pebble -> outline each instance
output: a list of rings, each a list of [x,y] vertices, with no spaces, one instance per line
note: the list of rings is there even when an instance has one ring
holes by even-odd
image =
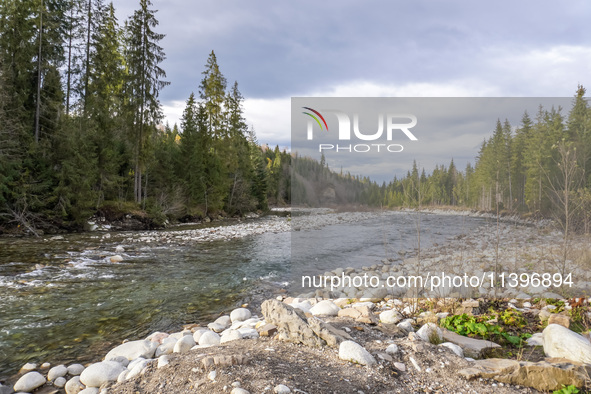
[[[250,392],[242,388],[238,387],[234,388],[233,388],[230,394],[250,394]]]
[[[157,368],[159,369],[163,367],[168,365],[170,363],[170,359],[168,355],[163,355],[158,358]]]
[[[57,377],[53,383],[55,387],[63,388],[65,385],[67,381],[66,381],[65,377],[59,377],[58,378]]]
[[[249,310],[245,308],[237,308],[232,311],[230,315],[231,322],[233,323],[237,321],[244,321],[248,319],[252,316],[250,310]]]
[[[14,388],[14,392],[30,392],[46,383],[45,377],[38,372],[33,371],[25,374],[15,383]]]
[[[57,378],[65,376],[68,372],[68,368],[64,365],[60,365],[55,367],[54,367],[49,370],[47,376],[47,380],[52,381],[56,379]]]
[[[357,343],[353,341],[348,340],[342,342],[339,347],[339,358],[350,362],[368,366],[376,364],[376,360],[367,350]]]
[[[220,336],[216,333],[212,331],[205,331],[199,338],[199,345],[216,345],[220,344]]]
[[[274,387],[274,393],[277,394],[287,394],[291,393],[291,391],[289,387],[285,385],[281,384],[280,384]]]
[[[209,379],[213,381],[215,381],[215,380],[217,376],[217,371],[215,370],[208,372],[208,379]]]
[[[392,355],[398,353],[399,349],[397,345],[396,344],[392,344],[388,346],[385,351],[389,354]]]
[[[85,386],[81,383],[80,378],[79,376],[75,376],[66,382],[65,389],[67,394],[77,393],[82,390],[83,390]]]
[[[67,367],[68,373],[69,374],[73,376],[77,376],[81,374],[84,371],[85,367],[81,364],[72,364]]]
[[[176,342],[173,348],[173,353],[185,353],[189,351],[192,347],[196,345],[196,343],[193,337],[194,336],[187,335],[182,338]]]

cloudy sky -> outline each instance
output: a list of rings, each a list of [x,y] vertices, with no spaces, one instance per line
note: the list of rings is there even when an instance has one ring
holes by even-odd
[[[587,25],[591,14],[591,2],[579,0],[560,3],[543,0],[482,2],[476,1],[359,1],[345,0],[331,1],[152,0],[160,23],[158,31],[167,35],[162,43],[168,57],[163,65],[171,85],[162,91],[161,98],[166,115],[171,124],[178,121],[190,92],[197,90],[208,54],[214,49],[222,72],[231,84],[235,79],[246,99],[245,110],[248,123],[253,126],[261,143],[290,146],[290,97],[500,97],[573,96],[578,84],[591,87],[591,36]],[[139,0],[113,0],[121,20],[137,7]]]

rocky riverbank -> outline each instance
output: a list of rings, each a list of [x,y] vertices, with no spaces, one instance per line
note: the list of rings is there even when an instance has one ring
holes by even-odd
[[[582,316],[589,317],[586,301],[550,300],[500,301],[499,316],[509,310],[531,323],[514,329],[537,331],[520,347],[508,346],[497,338],[486,340],[458,335],[444,328],[451,316],[480,317],[492,314],[485,300],[426,300],[390,298],[372,301],[349,299],[300,299],[280,296],[263,302],[260,309],[238,308],[208,324],[186,326],[182,331],[171,333],[156,332],[143,339],[128,341],[112,349],[98,362],[88,365],[25,364],[17,380],[0,387],[0,393],[110,393],[182,393],[195,392],[243,394],[251,393],[375,393],[457,392],[472,393],[534,393],[560,389],[564,386],[588,387],[591,368],[591,344],[587,335],[580,335],[568,328]],[[507,322],[497,321],[500,327],[507,329]]]

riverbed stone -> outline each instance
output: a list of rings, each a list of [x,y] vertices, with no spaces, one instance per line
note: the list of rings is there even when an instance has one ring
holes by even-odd
[[[310,309],[310,313],[315,316],[337,316],[340,308],[330,300],[324,300],[319,302]]]
[[[367,350],[357,343],[353,341],[348,340],[342,342],[339,346],[339,359],[349,361],[351,362],[369,366],[376,364],[377,361],[375,359]]]
[[[65,377],[62,377],[64,376],[56,378],[53,382],[54,386],[58,387],[59,388],[63,388],[67,382]]]
[[[77,394],[85,388],[85,386],[81,383],[80,378],[79,376],[74,376],[74,377],[67,381],[65,386],[65,390],[67,394]]]
[[[555,324],[561,325],[562,326],[566,328],[570,328],[570,318],[568,315],[562,314],[551,314],[548,319],[548,325]]]
[[[223,332],[220,339],[220,344],[233,341],[240,340],[242,339],[242,335],[240,331],[238,330],[228,329]]]
[[[217,333],[221,333],[223,331],[227,328],[226,326],[218,323],[212,322],[214,323],[209,323],[207,326],[209,329]]]
[[[464,356],[476,359],[493,354],[501,348],[501,346],[491,341],[476,339],[463,336],[448,330],[442,330],[444,340],[455,344],[463,348]]]
[[[114,361],[102,361],[104,362],[94,363],[85,369],[80,376],[80,382],[89,387],[99,387],[104,384],[109,382],[116,381],[119,375],[126,368]]]
[[[108,361],[113,359],[118,356],[124,357],[131,361],[139,357],[148,358],[152,358],[159,344],[146,340],[137,340],[124,343],[118,346],[113,349],[105,356],[105,360]]]
[[[47,380],[52,381],[56,379],[57,378],[65,376],[68,372],[67,366],[63,365],[58,365],[58,366],[51,368],[48,372],[47,376]]]
[[[193,336],[187,335],[177,341],[174,346],[173,351],[175,353],[185,353],[189,351],[192,347],[196,345],[196,343],[194,340]]]
[[[357,322],[368,324],[376,324],[379,322],[377,316],[372,312],[370,307],[366,305],[361,305],[342,309],[338,310],[338,317],[345,317],[353,319]]]
[[[268,323],[258,328],[259,334],[261,336],[265,336],[270,337],[274,335],[277,331],[277,327],[274,324]]]
[[[248,319],[252,316],[251,311],[245,308],[236,308],[231,312],[230,317],[232,323],[236,322],[237,321],[244,321]]]
[[[38,372],[34,371],[25,374],[15,383],[14,387],[14,391],[19,392],[30,392],[46,383],[46,380],[44,376]]]
[[[170,363],[170,356],[168,355],[163,355],[158,358],[157,367],[159,369],[166,366]]]
[[[379,318],[382,323],[387,324],[395,324],[399,323],[402,319],[403,318],[401,314],[397,311],[393,309],[392,309],[381,312],[379,315]]]
[[[126,376],[126,380],[129,380],[142,373],[145,369],[153,360],[151,359],[143,359],[135,364],[132,368],[130,368],[128,373]]]
[[[111,263],[115,263],[123,261],[123,257],[120,255],[115,255],[110,257],[110,261]]]
[[[26,363],[20,368],[19,373],[20,374],[22,374],[33,371],[39,366],[35,363]]]
[[[177,341],[175,340],[174,342],[170,342],[164,343],[158,347],[155,353],[154,357],[159,357],[163,355],[173,354],[174,349]]]
[[[255,339],[259,337],[260,336],[257,330],[253,328],[243,327],[244,328],[240,328],[237,330],[241,335],[242,339]]]
[[[582,387],[588,379],[589,374],[591,367],[578,363],[570,363],[563,359],[554,359],[550,358],[539,362],[519,362],[514,360],[490,358],[490,359],[478,360],[472,363],[471,367],[458,371],[459,374],[469,380],[479,378],[491,378],[504,383],[529,387],[545,392],[558,390],[565,386],[573,385],[577,387]]]
[[[261,308],[266,321],[277,326],[279,338],[290,342],[301,343],[308,346],[317,347],[327,345],[332,346],[336,346],[344,340],[351,339],[349,335],[343,331],[337,329],[329,324],[323,322],[315,317],[307,318],[303,311],[294,308],[275,299],[263,301]]]
[[[205,331],[199,338],[199,345],[216,345],[220,344],[220,335],[212,331]]]
[[[398,327],[410,333],[410,332],[414,332],[414,329],[411,322],[412,321],[406,320],[397,324],[397,328]]]
[[[545,354],[549,357],[560,358],[560,357],[582,363],[591,364],[591,344],[588,339],[574,332],[563,326],[556,324],[549,324],[543,331],[543,346]]]
[[[445,347],[453,351],[458,356],[463,358],[464,357],[464,353],[462,348],[459,346],[450,342],[445,342],[439,345],[440,346]]]
[[[85,368],[82,364],[74,363],[76,364],[72,364],[67,367],[68,373],[69,374],[73,376],[78,376],[82,373]]]
[[[99,388],[93,387],[88,387],[78,393],[81,394],[100,394],[100,392]]]
[[[426,323],[416,332],[417,336],[424,341],[434,343],[439,343],[443,341],[443,334],[440,328],[434,323]]]
[[[231,325],[231,317],[228,315],[224,315],[219,317],[212,323],[220,324],[227,328]]]
[[[273,390],[275,394],[287,394],[291,393],[291,391],[289,387],[283,384],[278,384],[280,385],[275,386]]]

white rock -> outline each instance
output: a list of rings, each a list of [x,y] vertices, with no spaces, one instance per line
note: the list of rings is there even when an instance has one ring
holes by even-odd
[[[117,253],[121,253],[125,252],[125,250],[123,246],[119,245],[115,248],[115,252]]]
[[[129,369],[129,373],[126,376],[126,380],[132,379],[133,378],[143,372],[148,365],[154,360],[150,359],[144,359],[139,362],[135,364],[132,368]]]
[[[30,392],[46,383],[46,380],[44,376],[38,372],[32,371],[34,372],[29,372],[24,375],[15,383],[14,388],[14,392]]]
[[[405,320],[397,324],[397,328],[398,327],[408,332],[414,332],[414,329],[410,320]]]
[[[77,376],[81,374],[85,368],[82,364],[72,364],[67,367],[67,369],[69,374],[73,376]]]
[[[228,329],[222,333],[220,340],[220,344],[233,341],[242,339],[242,334],[237,330]]]
[[[210,330],[203,328],[201,328],[197,330],[193,333],[193,339],[194,339],[196,343],[198,343],[200,338],[202,334]]]
[[[215,380],[217,376],[217,372],[214,370],[213,370],[208,373],[208,379],[213,380],[211,381],[215,381]]]
[[[54,367],[49,370],[47,376],[47,380],[52,381],[56,379],[57,378],[65,376],[68,372],[68,368],[64,365],[60,365],[55,367]]]
[[[89,387],[79,392],[79,394],[100,394],[100,392],[99,388],[91,387]]]
[[[192,347],[196,345],[196,341],[195,343],[193,336],[184,336],[184,337],[177,341],[174,346],[173,351],[175,353],[184,353],[189,351]]]
[[[464,357],[463,349],[459,346],[450,342],[446,342],[441,344],[438,346],[442,346],[451,349],[454,353],[460,357]]]
[[[340,359],[364,365],[371,365],[376,364],[375,358],[364,348],[360,345],[352,341],[348,340],[342,342],[339,347],[339,357]]]
[[[199,345],[218,345],[220,342],[220,336],[216,333],[212,331],[207,331],[202,334],[199,339]]]
[[[110,257],[110,262],[115,263],[123,261],[123,257],[120,255],[115,255]]]
[[[80,376],[76,376],[69,380],[68,380],[65,386],[65,390],[67,394],[76,394],[78,393],[86,387],[80,382]]]
[[[157,367],[159,369],[163,367],[168,365],[170,363],[170,359],[168,355],[163,355],[158,358],[158,362]]]
[[[295,308],[302,310],[305,313],[310,313],[310,311],[312,307],[311,303],[309,301],[305,300],[306,301],[298,302],[293,302],[289,305]]]
[[[333,302],[329,300],[323,300],[315,305],[310,309],[310,313],[315,316],[337,316],[340,309],[337,305]]]
[[[172,354],[174,350],[177,341],[176,340],[173,342],[168,342],[163,344],[158,347],[155,353],[154,357],[159,357],[163,355]]]
[[[109,352],[105,355],[105,360],[108,361],[112,360],[118,356],[122,356],[129,360],[133,360],[139,357],[148,358],[152,358],[159,344],[148,340],[137,340],[133,341],[127,342],[116,347]]]
[[[66,381],[65,377],[59,377],[55,379],[53,383],[55,387],[62,388],[65,386],[66,382]]]
[[[91,365],[84,370],[80,376],[80,382],[89,387],[99,387],[104,384],[111,381],[116,381],[119,375],[126,368],[117,362],[113,361],[105,361],[97,363]]]
[[[549,357],[560,357],[587,364],[591,364],[591,344],[588,339],[558,324],[549,324],[543,331],[543,346],[545,354]]]
[[[238,330],[242,336],[243,339],[255,339],[259,337],[259,334],[257,330],[253,328],[240,328]]]
[[[385,351],[388,354],[393,355],[398,353],[399,349],[397,345],[396,344],[392,344],[388,346]]]
[[[233,388],[230,394],[250,394],[250,392],[242,388],[238,387],[234,388]]]
[[[402,372],[404,372],[406,371],[406,367],[405,364],[398,362],[396,362],[393,364],[395,368]]]
[[[222,315],[224,316],[221,316],[214,321],[214,323],[220,324],[227,328],[231,325],[231,320],[230,316],[226,315]]]
[[[526,340],[526,343],[530,346],[543,346],[543,334],[541,333],[536,333]]]
[[[289,387],[285,385],[281,384],[280,384],[274,387],[274,393],[279,394],[287,394],[291,393],[291,391]]]
[[[393,309],[392,309],[381,312],[379,315],[379,318],[382,323],[387,324],[395,324],[399,323],[402,319],[403,318],[401,314],[397,311]]]
[[[226,326],[218,323],[212,322],[214,323],[209,323],[207,326],[209,329],[217,333],[221,333],[223,331],[227,328]]]
[[[132,369],[139,363],[147,359],[140,357],[134,360],[133,360],[128,364],[127,369],[131,370]]]
[[[430,342],[433,340],[440,342],[443,340],[443,334],[440,328],[436,324],[432,323],[426,323],[416,333],[422,340],[426,342]]]
[[[25,373],[33,371],[36,370],[38,365],[35,363],[27,363],[23,365],[19,371],[19,373]]]
[[[250,318],[251,317],[251,313],[248,309],[244,308],[239,308],[235,309],[231,312],[230,317],[232,322],[239,321],[244,321]]]

